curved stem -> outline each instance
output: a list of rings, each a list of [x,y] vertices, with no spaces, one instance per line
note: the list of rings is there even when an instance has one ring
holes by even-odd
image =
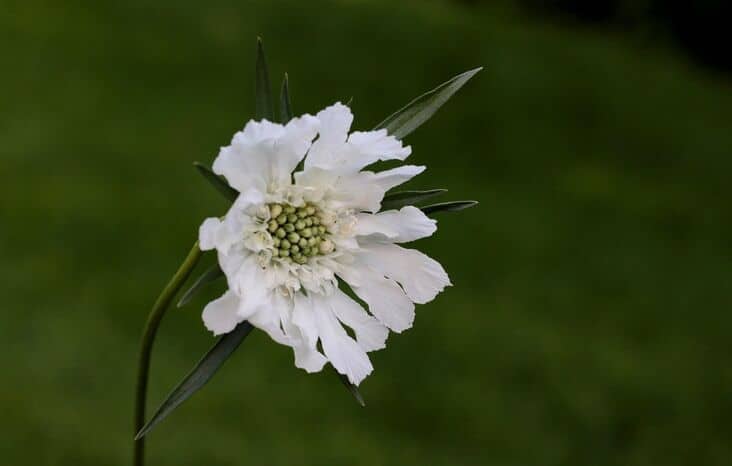
[[[197,241],[179,268],[158,297],[151,310],[144,330],[139,357],[134,414],[134,435],[144,426],[145,420],[146,400],[150,363],[153,344],[160,323],[171,302],[189,276],[202,254]],[[134,441],[133,466],[144,466],[144,438]]]

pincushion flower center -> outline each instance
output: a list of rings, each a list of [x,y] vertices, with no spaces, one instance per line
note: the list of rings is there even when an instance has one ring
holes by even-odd
[[[300,264],[305,264],[312,257],[333,252],[334,244],[329,238],[330,233],[324,224],[321,211],[315,205],[308,203],[298,207],[287,204],[272,203],[267,205],[270,215],[270,219],[267,226],[267,231],[271,235],[273,244],[273,257],[291,261]]]

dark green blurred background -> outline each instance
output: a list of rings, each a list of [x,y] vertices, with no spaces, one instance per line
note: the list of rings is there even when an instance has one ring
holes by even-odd
[[[149,436],[149,465],[495,465],[499,466],[588,465],[732,465],[732,315],[732,227],[730,173],[732,166],[732,85],[728,74],[681,43],[662,21],[636,35],[616,21],[585,21],[583,17],[534,7],[537,2],[338,0],[284,1],[1,1],[0,8],[0,296],[2,300],[0,327],[0,449],[3,465],[128,465],[130,460],[132,400],[138,341],[149,306],[188,250],[204,217],[222,213],[227,206],[190,166],[195,159],[208,163],[253,113],[254,37],[263,35],[273,78],[289,72],[295,112],[315,112],[329,104],[352,97],[357,127],[365,130],[421,92],[468,68],[484,65],[484,71],[406,142],[413,146],[412,162],[430,166],[410,187],[449,187],[451,199],[476,198],[482,205],[468,212],[441,215],[438,235],[418,245],[444,264],[456,285],[419,311],[414,329],[390,339],[387,350],[371,354],[376,370],[361,386],[369,407],[361,409],[330,374],[308,375],[294,368],[291,351],[256,332],[208,386]],[[218,288],[166,317],[155,351],[150,399],[153,408],[213,341],[200,322],[200,309]]]

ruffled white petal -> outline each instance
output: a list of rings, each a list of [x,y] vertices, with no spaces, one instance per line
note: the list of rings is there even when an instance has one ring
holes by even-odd
[[[408,242],[431,236],[436,230],[436,221],[428,217],[419,209],[413,206],[406,206],[399,210],[393,210],[372,214],[358,214],[354,231],[357,236],[377,235],[387,238],[391,241],[399,243]]]
[[[207,329],[214,333],[214,335],[218,335],[227,333],[233,330],[243,319],[238,315],[239,299],[237,295],[229,290],[224,293],[221,297],[208,303],[205,307],[202,314],[202,318]]]
[[[403,160],[411,154],[411,146],[402,146],[402,142],[393,137],[388,135],[386,128],[381,130],[364,132],[355,132],[351,133],[348,139],[348,144],[356,150],[357,155],[350,164],[353,169],[358,170],[379,160],[393,160],[391,159]]]
[[[219,263],[226,276],[229,287],[240,299],[238,313],[244,320],[259,311],[271,307],[271,294],[268,285],[268,276],[257,260],[257,255],[240,250],[232,251],[228,254],[218,253]]]
[[[274,341],[281,344],[291,346],[293,341],[284,331],[282,325],[283,320],[287,320],[292,311],[292,301],[276,291],[272,291],[269,299],[270,307],[266,308],[261,308],[249,317],[248,321],[254,326],[265,331]]]
[[[399,333],[411,327],[415,317],[415,306],[402,289],[395,281],[384,277],[381,273],[376,272],[362,262],[357,262],[348,266],[342,266],[339,275],[342,279],[346,281],[357,296],[368,304],[370,313],[392,331]]]
[[[378,350],[384,348],[386,340],[388,336],[388,329],[376,319],[368,314],[360,305],[340,290],[336,290],[330,298],[333,311],[337,318],[344,324],[352,328],[356,336],[356,340],[363,349],[368,352]]]
[[[300,117],[291,119],[285,126],[284,134],[280,141],[284,154],[281,170],[286,172],[288,176],[294,169],[308,151],[320,127],[320,120],[315,117],[306,114]]]
[[[287,333],[293,340],[293,346],[296,367],[303,369],[310,373],[319,372],[323,367],[327,360],[317,349],[318,331],[315,321],[312,298],[301,293],[296,293],[294,299],[294,307],[291,320],[282,322]]]
[[[333,312],[330,300],[322,295],[313,295],[313,312],[318,333],[325,355],[338,372],[347,376],[350,382],[357,386],[368,375],[372,372],[373,367],[364,349],[348,335],[336,318]]]
[[[340,173],[355,173],[364,167],[379,160],[404,159],[411,154],[411,147],[403,146],[401,142],[392,136],[388,136],[386,129],[364,132],[353,132],[348,137],[348,131],[353,120],[353,116],[349,108],[337,102],[316,115],[321,123],[319,137],[313,144],[305,161],[305,168],[318,167]]]
[[[427,168],[423,166],[406,165],[375,173],[372,179],[375,184],[376,184],[385,192],[408,181],[423,172]]]
[[[451,285],[448,275],[440,264],[435,260],[416,250],[403,248],[394,244],[369,243],[362,245],[362,251],[359,255],[359,259],[375,270],[400,283],[408,297],[416,303],[423,304],[432,300],[447,286]]]
[[[307,296],[301,293],[296,293],[294,297],[294,307],[291,321],[299,330],[308,347],[315,348],[318,340],[318,330],[314,318],[314,307],[311,296]]]
[[[217,218],[206,218],[199,228],[199,246],[201,250],[205,251],[214,249],[219,241],[218,236],[221,226],[221,220]]]
[[[349,108],[339,102],[319,112],[316,116],[320,123],[319,135],[318,138],[312,145],[305,161],[305,168],[315,167],[326,168],[330,168],[339,163],[342,158],[342,154],[348,135],[349,130],[353,120],[353,116]]]
[[[350,209],[374,212],[379,210],[385,191],[380,184],[374,181],[374,174],[369,172],[359,172],[351,174],[341,174],[318,167],[312,167],[295,174],[296,185],[313,193],[308,199],[317,200],[325,199],[333,209]]]
[[[243,130],[235,134],[230,146],[222,147],[213,165],[213,171],[225,177],[230,185],[241,192],[254,188],[262,192],[272,185],[289,185],[291,172],[304,156],[317,132],[319,125],[319,120],[309,114],[292,120],[285,126],[267,121],[250,121]]]

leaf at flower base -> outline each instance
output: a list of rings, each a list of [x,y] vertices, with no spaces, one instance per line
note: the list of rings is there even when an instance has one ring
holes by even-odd
[[[177,304],[177,307],[180,308],[188,304],[195,294],[196,294],[207,285],[223,277],[224,273],[223,272],[218,264],[214,264],[200,276],[196,280],[191,286],[183,295]]]
[[[285,73],[281,88],[280,99],[280,121],[282,124],[286,124],[293,118],[293,114],[291,102],[289,94],[289,80],[288,75],[289,74]]]
[[[253,328],[248,322],[244,321],[237,326],[233,331],[220,337],[213,347],[208,351],[192,370],[172,391],[151,418],[137,434],[134,440],[139,440],[145,436],[160,422],[164,419],[182,403],[197,391],[203,387],[250,333]]]
[[[421,191],[402,191],[386,194],[382,200],[381,209],[382,211],[386,210],[397,209],[409,205],[413,205],[431,198],[438,196],[447,192],[447,189],[431,189],[433,190]]]
[[[333,368],[333,371],[339,378],[343,384],[349,391],[354,397],[360,406],[365,407],[366,405],[365,401],[359,391],[357,386],[353,385],[349,380],[347,376],[339,373]]]
[[[261,38],[257,39],[257,55],[255,73],[255,80],[256,86],[255,91],[255,120],[266,119],[270,121],[274,121],[274,111],[271,87],[269,76]]]
[[[208,167],[198,162],[194,162],[194,166],[205,179],[210,183],[222,194],[230,201],[235,201],[239,194],[237,190],[228,185],[228,184],[224,178],[216,174]]]
[[[477,205],[479,201],[470,200],[465,201],[456,201],[434,204],[426,206],[419,208],[426,214],[441,212],[451,212],[463,210]]]
[[[425,93],[413,100],[405,106],[388,117],[373,129],[387,129],[388,133],[398,139],[402,139],[413,131],[425,122],[465,84],[477,73],[483,68],[481,67],[464,72],[456,76],[432,90]]]

